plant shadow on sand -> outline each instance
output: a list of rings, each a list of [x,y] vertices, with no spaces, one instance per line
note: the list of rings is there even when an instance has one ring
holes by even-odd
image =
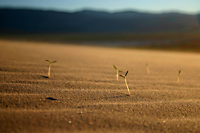
[[[44,75],[41,77],[46,78],[50,78],[48,76],[44,76]]]
[[[58,100],[52,97],[48,97],[44,99],[53,100]]]

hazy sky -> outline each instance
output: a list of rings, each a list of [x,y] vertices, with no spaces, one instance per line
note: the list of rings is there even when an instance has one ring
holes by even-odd
[[[114,12],[112,11],[127,10],[136,10],[146,12],[148,11],[156,13],[164,12],[175,11],[186,13],[200,13],[200,0],[0,0],[0,7],[15,7],[20,8],[18,7],[29,8],[33,8],[49,10],[71,11],[76,11],[78,10],[87,9],[104,10]]]

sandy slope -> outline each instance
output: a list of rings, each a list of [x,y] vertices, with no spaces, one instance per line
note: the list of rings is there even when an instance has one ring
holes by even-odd
[[[38,43],[5,41],[1,40],[0,43],[0,126],[0,132],[73,132],[122,132],[184,132],[200,132],[200,54],[185,53],[165,52],[108,48],[85,46],[80,46]],[[115,64],[119,69],[124,71],[129,70],[127,78],[128,84],[131,92],[131,96],[127,96],[127,90],[123,79],[116,80],[113,64]],[[46,59],[59,61],[51,66],[51,79],[46,78],[48,67],[48,62],[45,62]],[[179,68],[182,70],[179,84],[176,83]],[[150,70],[149,76],[146,71],[146,63],[148,62]]]

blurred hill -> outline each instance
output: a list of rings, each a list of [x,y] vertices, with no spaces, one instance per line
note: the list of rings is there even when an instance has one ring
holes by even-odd
[[[178,13],[167,13],[157,14],[143,13],[132,11],[117,12],[113,13],[85,10],[73,13],[67,12],[44,11],[40,10],[16,9],[0,9],[0,34],[27,33],[137,33],[158,32],[181,31],[194,30],[199,29],[200,19],[200,15],[190,15]]]
[[[0,38],[3,39],[29,41],[69,43],[85,45],[108,46],[114,47],[154,49],[163,50],[168,50],[200,52],[200,14],[196,15],[192,15],[177,13],[166,13],[158,14],[144,13],[132,11],[128,11],[111,13],[105,12],[86,10],[70,13],[72,12],[64,12],[48,11],[24,9],[0,9]]]

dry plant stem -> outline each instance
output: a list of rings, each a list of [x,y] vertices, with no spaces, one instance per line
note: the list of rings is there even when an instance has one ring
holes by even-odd
[[[117,71],[117,75],[116,73],[117,80],[118,82],[118,69]]]
[[[148,75],[150,73],[149,69],[148,64],[146,64],[147,70]]]
[[[177,83],[179,83],[179,79],[181,71],[182,70],[179,70],[178,79],[177,78]]]
[[[49,79],[50,77],[50,72],[51,62],[49,65],[48,76]]]
[[[149,74],[150,73],[149,68],[147,65],[147,73]]]
[[[58,61],[52,61],[52,62],[48,60],[44,60],[48,62],[49,62],[49,69],[48,74],[48,78],[50,78],[50,68],[53,62],[54,63]]]
[[[177,80],[177,83],[179,83],[179,79],[180,75],[179,73]]]
[[[118,82],[118,76],[119,78],[118,73],[121,72],[123,71],[119,71],[115,65],[114,64],[113,66],[116,71],[116,77]]]
[[[126,80],[126,76],[125,78],[125,81],[127,89],[129,94],[128,94],[130,97],[130,93],[128,85]]]
[[[179,77],[178,75],[177,83],[179,83]]]

